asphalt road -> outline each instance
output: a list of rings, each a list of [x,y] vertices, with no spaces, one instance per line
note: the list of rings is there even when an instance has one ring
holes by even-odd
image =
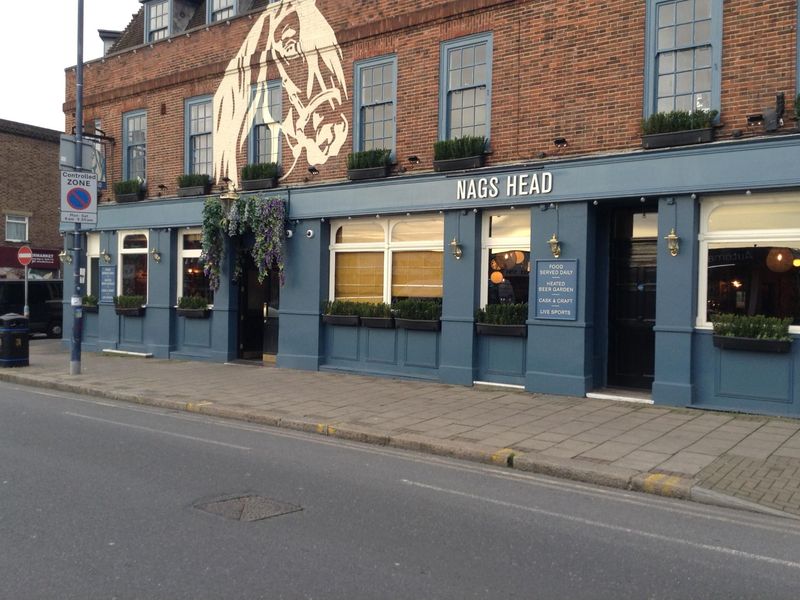
[[[0,599],[255,599],[319,599],[614,598],[800,598],[800,522],[571,483],[495,468],[246,424],[0,384]],[[256,494],[303,510],[249,523],[198,510],[198,504]]]

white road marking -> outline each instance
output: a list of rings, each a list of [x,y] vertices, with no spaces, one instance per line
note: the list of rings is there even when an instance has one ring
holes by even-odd
[[[114,425],[166,435],[225,447],[248,451],[252,449],[251,448],[188,435],[165,431],[138,425],[131,424],[95,417],[80,414],[71,412],[64,412],[65,415]]]
[[[514,509],[569,521],[580,524],[661,541],[724,554],[731,556],[773,564],[800,570],[800,563],[742,551],[729,547],[704,544],[654,533],[593,520],[504,501],[459,491],[402,479],[401,482],[408,485],[442,493],[453,495]]]

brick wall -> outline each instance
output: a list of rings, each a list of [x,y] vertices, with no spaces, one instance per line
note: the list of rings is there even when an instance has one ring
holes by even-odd
[[[29,216],[29,242],[33,247],[57,249],[63,245],[59,232],[60,185],[58,132],[23,126],[47,134],[31,136],[10,132],[3,125],[0,129],[0,163],[2,170],[0,177],[0,245],[17,247],[23,244],[6,242],[5,215],[8,211]]]
[[[353,62],[389,53],[397,54],[398,71],[396,152],[400,160],[414,153],[423,160],[415,172],[431,168],[433,142],[437,139],[440,42],[473,33],[493,32],[493,84],[490,165],[534,158],[542,151],[551,157],[639,149],[639,125],[643,110],[645,42],[645,1],[611,0],[602,2],[499,0],[443,0],[426,2],[421,9],[417,1],[357,0],[347,3],[329,0],[315,2],[332,26],[340,43],[348,96],[335,112],[345,114],[351,126],[350,137],[338,157],[321,166],[317,181],[344,179],[346,153],[352,150]],[[189,32],[149,46],[145,45],[88,64],[85,70],[85,118],[101,118],[105,132],[118,140],[109,157],[109,181],[122,178],[121,114],[141,107],[148,110],[148,178],[152,196],[160,182],[169,186],[168,194],[174,193],[176,176],[183,171],[184,99],[215,92],[229,59],[235,54],[258,13]],[[751,2],[747,0],[725,0],[724,7],[720,138],[730,137],[736,128],[748,135],[745,116],[773,104],[776,92],[786,91],[788,111],[792,107],[795,85],[797,7],[795,1]],[[74,108],[74,71],[68,68],[65,110],[70,127]],[[300,183],[308,176],[303,158],[288,182]],[[291,73],[296,82],[305,82],[305,65],[296,60]],[[552,144],[555,137],[567,137],[569,148],[557,151]],[[291,154],[285,141],[282,151],[284,165],[291,162]],[[278,78],[277,68],[270,62],[269,78]],[[284,117],[291,106],[284,92]],[[239,166],[246,161],[242,151]]]

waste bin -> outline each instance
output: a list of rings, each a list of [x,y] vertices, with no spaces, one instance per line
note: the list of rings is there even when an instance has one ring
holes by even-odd
[[[29,325],[28,318],[16,313],[8,313],[0,316],[0,368],[20,367],[29,365]]]

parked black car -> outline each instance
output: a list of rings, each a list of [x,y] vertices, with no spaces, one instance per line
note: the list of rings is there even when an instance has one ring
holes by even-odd
[[[31,333],[44,333],[49,337],[60,337],[62,333],[63,305],[62,306],[63,284],[62,280],[29,280],[28,285],[28,304],[30,312],[29,328]],[[14,281],[0,280],[0,314],[13,313],[23,314],[24,306],[24,281]]]

